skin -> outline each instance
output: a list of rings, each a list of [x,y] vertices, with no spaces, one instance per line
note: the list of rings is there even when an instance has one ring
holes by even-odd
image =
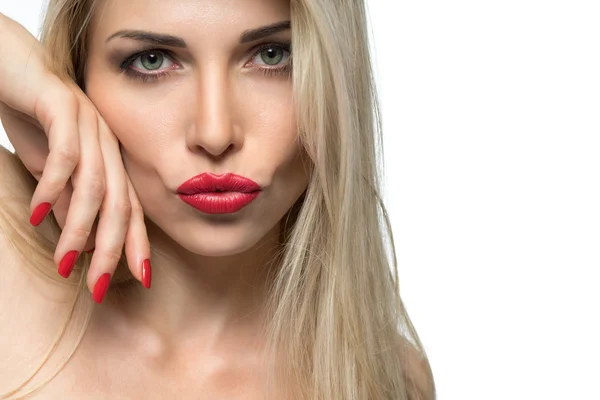
[[[146,214],[149,238],[153,248],[153,283],[150,291],[134,285],[113,285],[103,304],[94,308],[90,323],[77,350],[55,378],[27,399],[138,398],[264,399],[261,363],[261,336],[258,327],[267,287],[266,274],[278,266],[268,262],[276,252],[281,219],[306,188],[311,165],[297,141],[290,74],[264,76],[247,64],[256,58],[258,44],[290,42],[290,31],[283,31],[259,41],[239,44],[239,37],[244,31],[290,19],[289,3],[277,0],[127,0],[104,1],[93,20],[86,78],[87,94],[121,142],[122,158]],[[0,370],[11,372],[0,376],[0,392],[17,385],[37,367],[43,349],[49,348],[66,317],[70,319],[74,288],[53,283],[23,265],[22,255],[0,234],[1,299],[0,348]],[[3,123],[13,134],[10,141],[19,149],[30,172],[37,178],[48,167],[46,142],[37,142],[35,124],[23,124],[29,117],[49,122],[32,111],[36,94],[45,93],[49,119],[56,119],[49,134],[58,161],[54,169],[65,165],[58,150],[80,140],[94,142],[89,129],[72,129],[78,109],[94,117],[87,98],[69,111],[69,97],[61,96],[63,83],[45,72],[33,36],[0,16],[0,27],[10,34],[0,45],[11,58],[1,68],[9,78],[3,82]],[[257,181],[264,189],[257,201],[233,216],[205,215],[183,203],[174,193],[179,184],[198,173],[205,172],[235,172]],[[157,48],[126,38],[107,39],[122,29],[136,29],[178,36],[186,43],[186,49],[158,46],[173,51],[171,74],[153,83],[128,79],[118,68],[130,53]],[[434,389],[428,364],[407,344],[406,371],[414,397],[434,399]],[[23,166],[15,156],[0,148],[0,169],[11,197],[25,198],[31,195],[29,183],[22,182]],[[97,154],[82,152],[81,170],[94,172],[102,155],[115,170],[121,167],[117,142],[113,151]],[[119,179],[110,179],[104,203],[110,211],[117,203]],[[84,178],[74,190],[85,194],[75,201],[95,214]],[[31,202],[56,200],[47,184]],[[33,382],[44,380],[55,366],[54,358]],[[66,201],[71,219],[80,220],[81,213],[71,213],[73,202]],[[59,346],[59,362],[73,349]],[[119,229],[108,230],[101,239],[119,236]],[[66,330],[69,344],[79,333]],[[128,227],[142,236],[139,222]],[[133,245],[138,258],[145,250]],[[286,399],[281,392],[271,398]],[[99,142],[106,145],[106,137],[101,135]],[[81,149],[95,148],[91,142]],[[106,211],[111,220],[119,217]],[[119,171],[107,171],[113,178]],[[31,72],[25,81],[23,71]],[[73,170],[61,174],[68,178]]]
[[[310,165],[298,141],[292,97],[291,72],[266,76],[259,69],[279,68],[288,63],[287,54],[273,47],[283,60],[274,66],[258,52],[260,44],[290,44],[292,32],[288,29],[256,41],[239,43],[243,32],[291,19],[288,0],[168,0],[105,1],[92,20],[86,76],[86,93],[119,140],[124,164],[147,217],[148,236],[153,249],[151,290],[113,285],[102,305],[94,313],[78,355],[65,374],[85,365],[90,376],[90,360],[100,358],[109,363],[115,382],[131,375],[143,379],[144,388],[163,387],[168,377],[182,393],[194,392],[193,384],[217,394],[248,396],[248,372],[257,371],[261,344],[258,330],[266,293],[266,274],[277,265],[268,261],[276,254],[281,220],[307,187]],[[175,193],[179,184],[202,172],[224,173],[231,172],[250,178],[264,188],[258,199],[237,213],[224,216],[204,214],[181,201]],[[127,68],[148,74],[169,71],[168,75],[146,82],[128,77],[120,68],[128,56],[150,49],[168,50],[158,70],[148,70],[140,58]],[[140,30],[180,37],[187,47],[158,46],[129,38],[110,37],[121,30]],[[235,390],[244,381],[245,389]]]

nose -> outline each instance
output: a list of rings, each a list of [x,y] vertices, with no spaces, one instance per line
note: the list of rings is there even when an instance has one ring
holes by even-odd
[[[243,139],[235,122],[234,100],[231,95],[230,85],[227,76],[222,71],[211,70],[213,71],[204,71],[204,76],[199,81],[196,93],[196,102],[193,110],[195,114],[186,136],[187,145],[190,150],[217,158],[221,157],[228,153],[235,151],[241,146]]]

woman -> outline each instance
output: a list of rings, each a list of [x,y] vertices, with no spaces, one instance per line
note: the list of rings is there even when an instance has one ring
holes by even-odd
[[[5,398],[282,399],[434,399],[432,374],[422,346],[399,297],[395,258],[391,268],[385,249],[389,226],[379,193],[376,157],[378,122],[363,1],[328,0],[136,1],[50,0],[40,45],[21,26],[3,16],[0,23],[0,51],[15,55],[0,61],[2,121],[18,156],[2,152],[0,247],[4,279],[0,282],[1,368],[0,387]]]

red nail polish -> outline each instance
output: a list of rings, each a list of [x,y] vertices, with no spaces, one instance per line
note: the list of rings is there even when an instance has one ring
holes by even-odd
[[[40,225],[42,221],[43,221],[50,211],[52,207],[53,206],[49,203],[42,203],[35,208],[30,218],[30,224],[36,227]]]
[[[151,285],[151,275],[152,277],[151,266],[150,261],[147,259],[143,261],[142,266],[142,282],[143,286],[149,289]]]
[[[90,254],[94,252],[95,250],[95,248],[93,248],[84,252],[88,253],[86,254]]]
[[[105,273],[100,277],[95,285],[92,297],[96,303],[102,303],[102,302],[107,291],[110,283],[111,276],[109,273]]]
[[[69,277],[73,269],[79,255],[78,251],[69,251],[63,258],[59,263],[58,272],[62,277],[67,278]]]

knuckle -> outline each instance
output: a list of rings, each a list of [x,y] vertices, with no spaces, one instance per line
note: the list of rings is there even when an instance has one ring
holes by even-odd
[[[63,191],[66,186],[67,181],[66,183],[65,179],[64,179],[59,176],[55,174],[44,174],[43,172],[42,177],[46,187],[53,191],[58,193]]]
[[[126,219],[130,219],[132,212],[132,206],[129,200],[127,199],[128,200],[123,200],[117,201],[113,207],[113,208],[118,214],[122,216]]]
[[[108,202],[104,202],[101,210],[101,214],[112,216],[119,217],[126,221],[130,218],[132,213],[132,209],[131,204],[128,199],[119,199],[112,201]]]
[[[117,265],[117,263],[121,260],[122,256],[122,250],[118,248],[116,248],[110,247],[112,248],[99,249],[105,261],[109,263],[111,265]]]
[[[95,174],[87,179],[87,185],[91,194],[96,200],[103,198],[106,190],[106,183],[104,178],[96,174]]]
[[[87,240],[91,233],[91,229],[86,227],[78,226],[77,227],[73,227],[68,230],[70,230],[70,234],[78,239],[83,239]]]
[[[56,156],[62,161],[60,162],[65,162],[71,165],[76,165],[79,160],[79,151],[76,147],[72,147],[60,146],[56,151]]]

